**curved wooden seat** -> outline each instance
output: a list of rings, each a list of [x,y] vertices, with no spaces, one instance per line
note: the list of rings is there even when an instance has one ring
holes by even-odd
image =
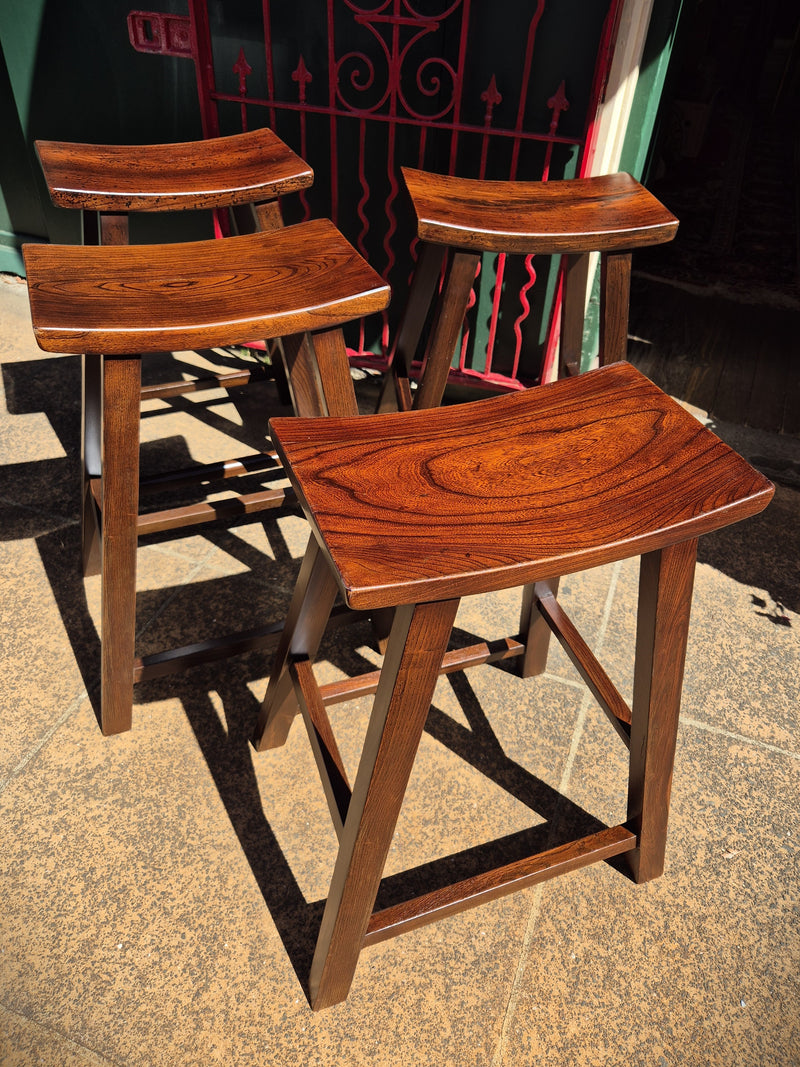
[[[328,220],[317,220],[276,231],[236,237],[215,243],[197,242],[155,246],[112,246],[106,247],[29,245],[24,248],[36,340],[45,351],[102,354],[108,356],[243,343],[251,336],[280,337],[309,330],[322,330],[387,306],[389,288]]]
[[[415,208],[420,239],[457,248],[514,253],[569,253],[643,247],[673,240],[679,221],[639,183],[626,173],[542,182],[473,180],[403,168],[402,173]]]
[[[663,872],[670,796],[698,536],[761,511],[772,497],[772,484],[632,367],[624,362],[534,390],[448,408],[355,419],[271,421],[273,438],[314,530],[272,670],[255,741],[260,749],[282,745],[295,713],[302,713],[340,843],[308,983],[313,1008],[324,1008],[346,998],[362,947],[589,864],[621,855],[636,882],[648,881]],[[543,672],[550,630],[555,634],[629,752],[627,820],[524,856],[373,911],[398,816],[439,673],[515,657]],[[633,700],[629,708],[556,598],[559,575],[641,555]],[[381,671],[320,686],[311,667],[338,591],[356,608],[396,607],[394,622]],[[538,620],[518,637],[446,651],[460,598],[524,583],[531,592],[530,609]],[[370,693],[376,694],[356,776],[351,786],[325,705]]]
[[[560,341],[557,377],[577,374],[580,370],[591,253],[600,253],[601,272],[599,338],[600,366],[625,358],[632,250],[673,240],[679,223],[673,214],[628,173],[542,182],[500,181],[468,179],[402,168],[417,223],[417,234],[422,244],[395,353],[393,381],[385,384],[380,410],[435,407],[441,400],[483,253],[562,255],[560,301]],[[412,401],[410,375],[413,362],[422,364],[421,385]],[[437,309],[424,352],[420,344],[432,305]]]
[[[570,381],[462,405],[401,414],[330,420],[312,427],[307,420],[272,419],[273,440],[306,511],[335,568],[344,597],[349,605],[362,610],[473,594],[535,582],[647,552],[700,535],[761,510],[773,492],[767,480],[629,364],[620,363]]]
[[[274,198],[309,187],[313,182],[313,170],[267,127],[237,135],[184,143],[147,145],[103,145],[37,140],[36,148],[53,202],[60,207],[102,212],[165,211],[206,208],[221,208]]]
[[[98,373],[86,395],[84,419],[91,419],[95,430],[86,440],[83,510],[93,556],[86,570],[101,573],[101,725],[106,734],[130,729],[134,681],[163,674],[203,659],[246,650],[260,643],[254,634],[219,639],[175,653],[160,653],[143,661],[134,659],[136,548],[138,536],[222,518],[231,520],[284,503],[285,491],[273,487],[231,498],[139,514],[139,407],[142,358],[153,352],[239,344],[254,335],[283,338],[280,348],[296,409],[317,415],[358,413],[340,324],[386,307],[390,289],[328,221],[318,220],[272,232],[186,244],[135,246],[82,246],[26,245],[24,251],[34,330],[39,346],[50,352],[82,352],[96,361]],[[216,476],[226,478],[252,470],[248,458],[217,465]],[[275,455],[257,458],[276,469]]]
[[[268,128],[196,142],[146,145],[103,145],[39,140],[35,143],[51,198],[56,205],[81,212],[83,245],[119,246],[129,243],[131,213],[211,211],[215,236],[275,231],[283,226],[279,197],[308,187],[313,181],[313,170]],[[286,398],[281,357],[272,350],[269,370],[262,363],[217,351],[218,363],[207,371],[169,381],[146,381],[140,392],[142,401],[157,401],[223,388],[229,391],[272,376]],[[64,340],[67,347],[83,351],[82,411],[82,499],[89,502],[91,482],[101,476],[100,399],[102,388],[102,356],[79,341]],[[141,482],[143,488],[165,489],[216,477],[243,462],[238,458],[211,465],[197,465]],[[98,532],[90,507],[85,505],[82,516],[82,568],[85,575],[95,574],[99,565]],[[318,405],[302,406],[311,393],[289,389],[304,415],[318,414]],[[250,348],[265,349],[265,340],[252,332],[239,338]],[[148,250],[139,275],[148,274],[151,265]],[[135,295],[129,290],[125,307],[132,312]],[[117,331],[115,335],[123,350],[128,341]],[[130,268],[135,260],[122,258],[122,270]],[[181,264],[168,261],[167,269]],[[119,300],[113,313],[120,314]]]

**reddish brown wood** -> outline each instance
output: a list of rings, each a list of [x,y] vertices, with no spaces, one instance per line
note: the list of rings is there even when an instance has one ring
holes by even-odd
[[[520,638],[524,641],[525,651],[520,668],[520,677],[527,678],[541,675],[546,669],[550,641],[551,631],[538,608],[539,597],[549,596],[557,597],[560,579],[555,578],[548,581],[529,584],[523,587],[520,618]]]
[[[316,365],[318,369],[320,385],[324,398],[325,414],[333,416],[344,417],[350,415],[358,416],[358,407],[353,386],[347,351],[341,331],[337,329],[314,333],[313,344]]]
[[[475,876],[460,882],[374,913],[371,917],[363,943],[366,947],[408,931],[550,879],[630,851],[636,846],[636,836],[624,826],[614,826],[585,837]]]
[[[306,417],[319,417],[325,414],[325,404],[318,372],[314,359],[310,341],[306,334],[292,334],[281,339],[279,347],[285,378],[293,410],[297,414]]]
[[[459,602],[447,601],[441,603],[403,607],[397,612],[353,790],[312,965],[309,984],[313,1009],[318,1010],[346,999],[374,903],[394,829],[433,694],[438,668],[446,647]]]
[[[100,525],[100,504],[92,490],[92,480],[99,480],[102,470],[102,424],[103,394],[102,357],[95,355],[83,355],[82,360],[81,460],[81,496],[82,500],[81,531],[82,550],[81,555],[84,576],[101,573]]]
[[[559,376],[564,377],[570,374],[580,373],[590,259],[589,253],[564,256],[562,303],[559,354]]]
[[[306,657],[313,663],[336,597],[336,582],[329,565],[313,536],[309,541],[283,631],[272,666],[268,687],[260,712],[253,738],[253,745],[258,751],[283,746],[299,707],[288,665],[290,658]]]
[[[270,451],[232,459],[204,464],[199,464],[193,467],[140,478],[140,492],[157,491],[166,486],[179,484],[186,485],[215,480],[225,480],[256,472],[265,472],[270,471],[275,474],[282,473],[276,452]]]
[[[199,392],[222,388],[228,389],[248,384],[251,376],[249,370],[245,369],[240,371],[215,374],[210,377],[156,384],[143,386],[141,394],[141,400],[160,399],[165,399],[189,393]]]
[[[439,669],[439,674],[449,674],[483,664],[493,663],[521,656],[525,651],[525,646],[518,640],[508,637],[492,643],[482,642],[446,652]],[[351,678],[333,682],[320,686],[320,692],[325,706],[372,695],[376,692],[381,672],[377,670]]]
[[[654,197],[628,174],[543,182],[497,181],[467,179],[402,168],[403,177],[412,199],[418,222],[418,236],[423,240],[459,248],[498,252],[535,253],[574,253],[642,247],[672,240],[679,221]]]
[[[337,837],[341,839],[351,796],[351,790],[342,758],[309,660],[306,656],[290,659],[289,669],[331,814]]]
[[[134,660],[134,682],[148,681],[184,671],[202,663],[212,662],[256,650],[260,651],[276,648],[284,627],[282,619],[277,622],[148,655]],[[354,612],[339,604],[331,614],[328,624],[328,629],[351,624],[362,619],[361,614]]]
[[[131,726],[135,623],[136,535],[136,518],[138,506],[140,360],[130,359],[104,360],[103,373],[104,408],[103,437],[104,476],[103,481],[101,648],[101,730],[107,735],[129,730]]]
[[[762,510],[773,494],[771,483],[627,363],[619,363],[535,390],[478,401],[468,406],[310,423],[295,419],[272,419],[272,436],[311,522],[322,532],[347,603],[359,610],[478,593],[537,581],[646,552],[705,533]]]
[[[137,536],[158,533],[219,520],[234,521],[246,515],[261,513],[266,510],[280,508],[287,500],[287,491],[278,487],[248,494],[241,493],[234,497],[210,502],[204,502],[140,514],[135,521]]]
[[[601,259],[601,309],[599,351],[600,366],[625,359],[627,352],[627,340],[629,313],[629,300],[631,265],[631,253],[604,253]]]
[[[423,329],[438,286],[445,253],[443,248],[429,244],[421,244],[406,305],[404,309],[397,337],[392,365],[392,373],[385,376],[378,411],[410,410],[412,406],[412,396],[410,384],[410,372],[412,363],[419,348]]]
[[[323,330],[387,307],[390,289],[327,220],[315,220],[268,234],[261,233],[212,242],[192,242],[176,245],[101,247],[26,245],[24,249],[35,335],[42,349],[57,352],[84,351],[114,355],[244,343],[254,336],[272,338],[309,330]]]
[[[631,711],[570,619],[553,595],[542,595],[537,602],[537,608],[549,627],[556,636],[573,664],[599,705],[627,745],[630,739]]]
[[[413,404],[414,408],[423,409],[437,406],[441,403],[453,354],[462,327],[464,314],[480,260],[479,255],[455,251],[450,262],[439,303],[423,370],[422,380]]]
[[[34,329],[45,350],[73,348],[86,350],[84,385],[84,558],[89,569],[99,563],[95,543],[98,521],[93,485],[98,485],[103,514],[102,584],[105,601],[102,642],[101,719],[106,733],[129,728],[134,667],[132,638],[135,614],[135,542],[138,532],[155,532],[220,518],[236,518],[284,503],[284,489],[268,489],[223,501],[170,509],[138,517],[138,468],[130,448],[138,443],[139,397],[115,396],[114,383],[127,390],[129,374],[139,379],[140,357],[126,357],[126,353],[227,345],[256,335],[280,337],[288,331],[302,335],[298,350],[307,362],[296,372],[314,385],[299,405],[302,412],[324,413],[327,404],[340,413],[357,411],[344,346],[337,329],[340,323],[386,306],[389,289],[332,226],[325,221],[225,240],[168,246],[48,247],[44,256],[28,245],[28,280]],[[313,343],[302,339],[304,332],[322,330],[319,348],[325,369],[321,375]],[[133,463],[136,479],[124,474]]]
[[[664,869],[668,816],[697,546],[696,540],[689,540],[643,556],[641,562],[630,757],[628,805],[628,826],[637,834],[638,846],[628,859],[636,881],[642,882],[658,877]]]
[[[123,245],[129,242],[129,220],[127,215],[121,214],[110,214],[100,216],[100,241],[95,243],[106,245]]]
[[[51,196],[57,206],[95,211],[157,211],[221,207],[278,197],[311,186],[314,171],[267,128],[231,136],[184,143],[140,146],[79,144],[41,140],[35,144]]]

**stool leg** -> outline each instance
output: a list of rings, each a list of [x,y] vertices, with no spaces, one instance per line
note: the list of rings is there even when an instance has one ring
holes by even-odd
[[[102,470],[102,357],[95,355],[84,355],[82,361],[82,416],[81,439],[82,463],[81,488],[82,511],[81,517],[82,555],[82,569],[85,576],[100,573],[100,523],[97,504],[92,491],[92,479],[100,479]]]
[[[103,357],[103,402],[102,551],[101,688],[101,729],[107,735],[130,730],[132,719],[136,586],[136,561],[139,475],[139,403],[141,387],[140,358],[115,359]]]
[[[644,555],[641,560],[631,735],[628,804],[628,826],[638,837],[638,846],[627,857],[635,881],[645,882],[663,873],[670,796],[690,613],[697,543],[695,539]]]
[[[480,258],[478,254],[456,251],[453,255],[439,302],[421,382],[413,405],[416,410],[439,406],[446,386],[451,363],[468,305]]]
[[[552,632],[541,613],[536,609],[540,598],[557,596],[559,585],[559,578],[535,583],[523,587],[522,603],[520,623],[520,637],[525,646],[520,668],[520,677],[527,678],[540,675],[545,671]]]
[[[439,669],[458,608],[458,600],[398,607],[346,819],[310,974],[310,990],[313,1009],[318,1010],[345,1000],[351,984],[421,735],[426,721]]]
[[[629,313],[630,281],[632,256],[630,252],[609,253],[601,255],[601,313],[599,347],[599,365],[603,366],[609,363],[625,359],[627,352],[627,340]]]
[[[414,271],[407,301],[401,320],[391,371],[385,376],[378,405],[378,413],[401,410],[410,410],[412,403],[410,384],[410,369],[415,355],[418,351],[423,328],[433,301],[445,253],[444,246],[425,243],[421,244],[420,251]]]
[[[288,667],[290,656],[303,655],[313,662],[323,636],[335,599],[338,587],[330,566],[320,550],[316,540],[312,535],[308,545],[286,621],[276,653],[266,694],[261,708],[253,742],[256,749],[261,751],[282,746],[285,742],[291,725],[299,709]]]
[[[586,306],[586,297],[590,259],[590,253],[564,256],[564,265],[559,352],[559,378],[580,374]]]

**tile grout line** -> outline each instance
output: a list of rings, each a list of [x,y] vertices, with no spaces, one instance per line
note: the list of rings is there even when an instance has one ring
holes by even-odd
[[[62,1046],[88,1054],[97,1061],[98,1067],[105,1067],[105,1065],[112,1065],[112,1067],[122,1067],[121,1061],[109,1059],[88,1046],[74,1040],[63,1033],[59,1030],[41,1023],[25,1014],[11,1008],[0,1002],[0,1007],[10,1015],[31,1025],[57,1038]]]
[[[755,746],[792,759],[800,760],[800,752],[795,752],[755,738],[751,738],[729,730],[709,724],[693,718],[681,715],[680,720],[680,725],[689,727],[714,734],[743,744]]]
[[[500,1067],[502,1055],[507,1044],[509,1030],[520,998],[523,972],[528,959],[536,925],[540,913],[544,884],[539,884],[535,889],[521,946],[516,970],[507,1002],[499,1039],[491,1067]],[[570,745],[558,789],[559,793],[567,789],[585,724],[589,706],[593,698],[591,693],[586,691],[580,705]],[[622,564],[618,561],[614,566],[596,643],[597,655],[601,652],[609,621]]]
[[[67,709],[50,727],[28,751],[6,777],[0,779],[0,796],[7,787],[21,774],[32,760],[42,751],[57,732],[77,711],[89,695],[85,688]]]

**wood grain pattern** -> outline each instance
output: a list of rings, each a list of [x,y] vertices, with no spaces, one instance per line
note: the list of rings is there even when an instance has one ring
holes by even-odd
[[[309,982],[313,1007],[316,1011],[341,1001],[347,996],[374,904],[394,830],[432,698],[437,673],[453,624],[459,601],[402,607],[396,615],[350,802],[311,969]]]
[[[546,253],[619,250],[663,243],[673,239],[679,221],[653,196],[628,174],[615,174],[589,178],[542,182],[496,181],[466,179],[401,168],[417,217],[419,238],[459,248],[501,252]]]
[[[101,533],[101,563],[103,576],[101,602],[101,727],[105,735],[127,731],[131,728],[135,633],[135,611],[130,608],[135,602],[139,460],[139,397],[141,385],[140,360],[132,358],[112,361],[103,370],[104,413],[102,442],[105,471],[103,486],[103,513]]]
[[[487,902],[600,861],[631,851],[636,845],[636,836],[624,826],[608,827],[585,837],[489,871],[375,913],[371,917],[363,944],[371,945]]]
[[[638,848],[627,857],[636,882],[644,882],[660,876],[664,868],[668,818],[695,568],[697,540],[690,540],[643,556],[640,565],[639,596],[631,735],[627,825],[637,834]]]
[[[537,389],[448,408],[345,419],[271,421],[273,440],[309,518],[324,543],[350,607],[371,608],[452,597],[526,584],[647,552],[705,533],[761,511],[774,491],[766,479],[631,366],[623,362]]]
[[[311,329],[325,329],[387,307],[390,288],[327,220],[314,220],[275,232],[172,245],[104,247],[25,245],[24,252],[36,342],[46,351],[103,353],[109,355],[242,343],[254,337],[270,338]]]
[[[40,140],[35,144],[53,203],[61,207],[98,211],[157,211],[221,207],[279,196],[311,186],[314,171],[270,130],[265,128],[227,137],[174,144],[140,145],[99,145]]]

